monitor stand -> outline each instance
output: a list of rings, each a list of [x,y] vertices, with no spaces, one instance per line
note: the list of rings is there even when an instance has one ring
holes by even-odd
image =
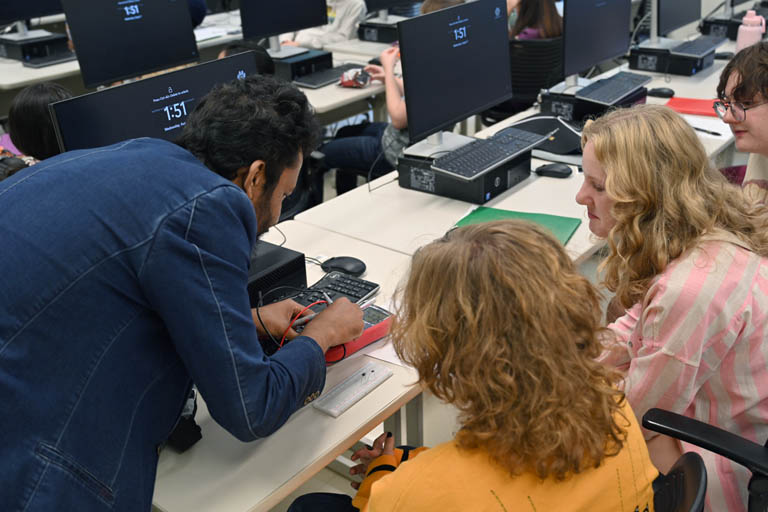
[[[429,136],[429,137],[405,149],[405,154],[425,158],[433,158],[445,155],[450,152],[475,140],[474,138],[450,132],[443,131]]]
[[[408,19],[408,18],[401,16],[394,15],[390,15],[386,9],[378,10],[377,16],[366,20],[367,23],[373,23],[381,25],[387,25],[394,26],[399,22]]]
[[[5,34],[3,34],[0,38],[11,41],[18,42],[18,43],[34,39],[44,38],[53,35],[51,32],[42,29],[30,30],[27,28],[26,23],[22,21],[19,21],[14,24],[16,28],[16,32]]]
[[[557,84],[549,89],[549,93],[573,95],[579,90],[593,83],[593,81],[589,79],[581,77],[578,75],[570,75],[566,77],[564,81]]]
[[[268,50],[269,55],[274,59],[284,59],[309,52],[307,48],[281,45],[279,41],[279,36],[273,36],[269,38],[270,46]]]

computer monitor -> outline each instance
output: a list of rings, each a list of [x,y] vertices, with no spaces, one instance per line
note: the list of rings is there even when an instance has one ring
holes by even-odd
[[[199,60],[198,52],[187,1],[179,0],[61,0],[63,5],[80,66],[85,86],[90,88]]]
[[[576,75],[603,61],[623,55],[627,52],[630,42],[629,26],[631,13],[631,0],[566,0],[564,7],[564,27],[563,31],[564,51],[564,75],[567,77]]]
[[[665,36],[672,31],[691,23],[698,21],[701,17],[701,0],[657,0],[657,19],[658,35]]]
[[[243,38],[248,39],[270,38],[270,55],[274,58],[284,58],[307,51],[303,49],[298,50],[294,48],[281,48],[277,36],[283,33],[296,31],[307,28],[328,24],[326,0],[280,0],[278,5],[262,0],[240,0],[240,10]]]
[[[195,66],[54,103],[49,106],[60,149],[66,151],[104,146],[131,138],[150,137],[173,140],[181,133],[186,118],[214,85],[256,74],[257,62],[254,52],[246,52],[222,59],[211,61]]]
[[[399,22],[398,25],[400,47],[410,140],[411,144],[510,98],[512,94],[506,5],[505,0],[478,0]]]
[[[17,32],[23,36],[28,32],[24,21],[35,18],[62,13],[63,9],[61,4],[61,0],[4,0],[0,2],[0,25],[7,25],[18,21],[17,28]],[[45,34],[38,32],[34,37],[38,37]]]

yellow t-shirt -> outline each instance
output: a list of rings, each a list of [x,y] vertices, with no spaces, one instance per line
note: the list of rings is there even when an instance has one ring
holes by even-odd
[[[361,487],[361,491],[352,503],[366,512],[388,512],[409,510],[445,512],[452,511],[524,512],[575,511],[604,512],[653,512],[652,483],[659,473],[651,463],[645,443],[636,419],[629,406],[624,405],[623,412],[630,421],[627,438],[621,451],[616,456],[608,457],[598,468],[590,468],[561,481],[550,478],[541,481],[533,472],[513,476],[492,460],[485,450],[462,450],[452,441],[425,451],[403,463],[394,472],[378,471],[371,473],[367,480],[379,479]],[[369,468],[398,466],[399,454],[383,456],[372,462]],[[619,425],[623,426],[627,423],[621,419]],[[368,490],[371,497],[366,501]]]

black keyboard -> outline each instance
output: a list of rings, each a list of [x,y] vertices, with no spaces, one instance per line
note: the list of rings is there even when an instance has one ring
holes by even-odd
[[[38,68],[57,64],[71,61],[76,59],[76,54],[73,52],[67,51],[61,53],[53,54],[29,59],[22,62],[25,67]]]
[[[605,105],[612,105],[623,98],[639,89],[651,80],[650,76],[622,71],[610,77],[599,80],[581,89],[575,94],[577,98],[586,100]]]
[[[541,135],[511,127],[509,127],[486,139],[477,139],[452,151],[447,155],[436,158],[432,165],[432,169],[468,181],[476,178],[519,155],[530,150],[547,139],[549,135]]]
[[[362,68],[364,65],[348,63],[343,65],[319,71],[293,79],[295,84],[302,87],[315,89],[337,82],[345,71],[356,68]]]
[[[703,35],[692,40],[684,42],[674,47],[670,51],[670,53],[674,54],[694,57],[699,58],[704,56],[711,52],[715,51],[715,49],[726,41],[726,37],[714,36],[707,36]]]
[[[307,306],[320,300],[325,300],[324,292],[334,301],[341,297],[347,297],[352,303],[362,304],[372,297],[378,292],[379,288],[378,284],[336,271],[332,271],[326,275],[307,289],[293,298],[297,303]],[[311,309],[318,310],[324,309],[327,305],[323,304]]]

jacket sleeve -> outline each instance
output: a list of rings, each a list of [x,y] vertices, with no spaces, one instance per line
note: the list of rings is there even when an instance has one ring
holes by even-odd
[[[298,337],[270,358],[263,353],[252,318],[247,289],[247,280],[251,245],[256,237],[256,221],[251,203],[238,187],[224,185],[202,195],[166,217],[158,227],[151,247],[139,271],[140,281],[151,306],[165,325],[174,346],[205,400],[213,418],[238,439],[246,441],[269,435],[276,430],[315,393],[322,391],[325,378],[325,363],[322,349],[309,337]]]
[[[400,464],[415,457],[429,448],[423,447],[415,448],[404,446],[395,449],[395,453],[382,455],[371,462],[365,477],[359,488],[357,493],[352,502],[352,505],[362,511],[366,511],[371,494],[371,489],[374,483],[395,471]]]

